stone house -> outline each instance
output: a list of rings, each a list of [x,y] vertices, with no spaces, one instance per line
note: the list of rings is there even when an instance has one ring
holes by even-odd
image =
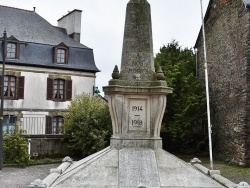
[[[208,69],[209,79],[209,85],[211,104],[211,120],[216,152],[220,156],[229,161],[239,165],[250,165],[250,68],[250,57],[249,53],[250,47],[250,9],[246,7],[242,0],[210,0],[208,8],[204,18],[205,26]],[[204,79],[204,54],[202,30],[201,30],[196,41],[195,48],[197,49],[198,75],[201,79]]]
[[[58,26],[53,26],[47,21],[35,12],[35,7],[33,11],[19,9],[11,7],[0,6],[0,33],[7,32],[7,39],[5,47],[7,51],[5,55],[6,59],[5,73],[3,86],[4,88],[4,132],[10,132],[14,124],[18,124],[25,130],[27,135],[56,135],[60,134],[63,117],[62,113],[67,107],[75,96],[84,92],[93,95],[95,87],[95,83],[96,73],[99,71],[95,64],[94,57],[92,49],[80,43],[81,23],[81,10],[73,10],[58,20]],[[0,63],[2,64],[3,60],[3,42],[4,38],[1,33],[0,44]],[[2,75],[2,65],[1,66],[1,77]]]

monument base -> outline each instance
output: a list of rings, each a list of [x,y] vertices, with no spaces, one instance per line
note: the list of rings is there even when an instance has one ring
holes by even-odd
[[[152,150],[158,149],[162,149],[162,140],[161,138],[143,139],[127,139],[115,138],[111,138],[110,143],[110,147],[113,148],[120,150],[121,149],[127,147],[127,148],[132,147],[149,148],[154,149]]]
[[[60,166],[56,169],[59,173],[53,172],[40,183],[39,181],[39,187],[56,188],[134,188],[199,188],[217,188],[234,187],[233,183],[228,186],[224,186],[217,182],[212,177],[202,173],[191,165],[181,160],[175,156],[161,149],[153,150],[149,148],[137,147],[130,147],[119,149],[109,147],[72,164],[67,168]],[[40,186],[42,182],[46,186]],[[35,184],[35,186],[31,185],[33,187],[37,187]]]

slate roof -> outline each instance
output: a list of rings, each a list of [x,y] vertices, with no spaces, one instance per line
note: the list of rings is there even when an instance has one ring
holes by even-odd
[[[99,69],[96,67],[94,59],[93,50],[90,48],[76,41],[68,36],[63,28],[56,27],[52,25],[34,11],[19,9],[11,7],[1,6],[0,4],[0,36],[2,36],[5,29],[7,33],[7,37],[14,36],[20,43],[20,58],[17,60],[6,60],[6,63],[21,65],[28,65],[44,67],[57,68],[68,69],[81,70],[95,72],[99,72]],[[67,65],[61,65],[53,63],[53,47],[61,43],[63,43],[69,47],[69,60]],[[0,61],[2,61],[2,54],[0,54]],[[0,48],[2,48],[1,44]]]

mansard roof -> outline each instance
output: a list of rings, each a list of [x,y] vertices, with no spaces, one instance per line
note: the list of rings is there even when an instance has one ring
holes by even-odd
[[[84,45],[76,41],[69,37],[63,32],[59,29],[55,27],[39,15],[34,11],[32,11],[3,6],[0,6],[0,31],[4,32],[5,28],[9,36],[12,35],[20,41],[45,44],[56,45],[63,42],[68,46],[72,47],[89,48]]]
[[[3,6],[0,5],[0,43],[2,43],[3,38],[2,38],[4,30],[6,30],[8,39],[11,36],[18,40],[20,43],[20,56],[19,60],[15,61],[11,61],[8,63],[20,65],[22,63],[27,65],[48,67],[55,68],[70,69],[74,69],[95,72],[99,72],[99,69],[96,67],[94,59],[93,50],[90,48],[78,42],[71,38],[65,33],[65,29],[63,28],[56,27],[52,25],[34,11],[25,10],[11,7]],[[53,56],[53,47],[58,45],[58,44],[62,43],[69,47],[69,56],[76,56],[74,57],[69,57],[69,63],[63,67],[52,62],[53,58],[48,56]],[[2,53],[0,53],[0,62],[2,59]],[[2,48],[1,44],[0,48]]]

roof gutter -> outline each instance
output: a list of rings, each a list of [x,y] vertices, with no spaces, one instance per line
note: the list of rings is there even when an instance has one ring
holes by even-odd
[[[19,61],[19,63],[11,62],[7,62],[6,60],[6,64],[9,65],[21,66],[36,67],[46,68],[53,69],[71,70],[76,71],[81,71],[93,73],[102,72],[98,69],[94,70],[88,69],[73,68],[65,67],[60,67],[52,66],[37,64],[33,64],[21,63],[21,65]],[[0,64],[2,64],[2,61],[0,61]]]

